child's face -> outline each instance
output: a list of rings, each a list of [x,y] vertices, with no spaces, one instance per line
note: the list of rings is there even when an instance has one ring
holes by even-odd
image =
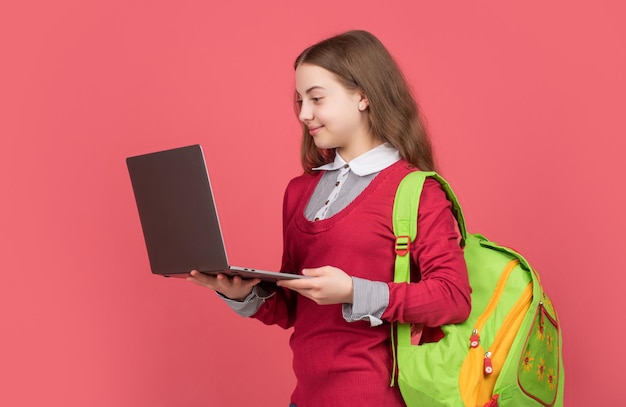
[[[334,74],[327,70],[318,66],[309,64],[302,64],[297,67],[295,76],[297,97],[300,105],[299,119],[308,127],[309,132],[318,148],[327,149],[337,148],[344,160],[348,161],[368,150],[371,139],[368,129],[367,115],[366,111],[368,102],[359,90],[348,90],[339,82]]]

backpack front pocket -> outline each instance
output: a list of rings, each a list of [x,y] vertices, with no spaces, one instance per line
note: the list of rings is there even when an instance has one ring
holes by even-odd
[[[542,298],[537,309],[533,323],[526,340],[518,367],[518,379],[520,387],[525,394],[543,405],[548,407],[554,405],[556,400],[559,386],[560,367],[560,334],[557,316],[552,304],[546,295],[542,292]]]

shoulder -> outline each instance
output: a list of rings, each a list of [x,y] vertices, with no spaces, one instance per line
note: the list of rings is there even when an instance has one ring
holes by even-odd
[[[440,183],[435,179],[431,177],[427,177],[424,183],[423,193],[429,194],[433,194],[441,196],[445,198],[445,193],[442,188]],[[403,159],[394,164],[391,168],[394,168],[399,174],[403,179],[407,175],[413,172],[421,171],[421,170]]]
[[[434,208],[442,209],[451,207],[451,204],[441,184],[435,179],[431,177],[427,177],[424,182],[420,198],[419,213],[426,212]],[[402,160],[397,165],[397,172],[399,176],[398,185],[404,177],[413,172],[420,171],[420,170],[409,163]]]
[[[456,228],[457,223],[452,210],[452,205],[439,181],[429,176],[425,181],[420,198],[420,203],[418,209],[418,223],[420,223],[419,229],[428,229],[430,235],[452,235],[457,236]]]
[[[431,177],[427,177],[424,183],[422,195],[432,195],[436,196],[440,198],[446,199],[446,196],[440,183],[435,179]],[[413,172],[421,171],[411,164],[404,160],[400,160],[389,168],[389,169],[394,171],[397,175],[398,180],[398,184],[404,177]]]
[[[424,183],[423,193],[434,198],[439,200],[443,200],[447,201],[446,195],[440,183],[435,179],[431,177],[427,177]]]

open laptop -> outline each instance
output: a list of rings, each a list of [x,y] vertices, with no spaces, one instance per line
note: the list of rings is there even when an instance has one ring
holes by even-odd
[[[305,278],[301,275],[260,270],[229,265],[219,221],[202,149],[199,144],[179,148],[126,158],[126,160],[142,228],[152,273],[169,277],[186,277],[192,269],[207,274],[223,273],[232,276],[238,275],[244,278],[259,278],[266,281]]]

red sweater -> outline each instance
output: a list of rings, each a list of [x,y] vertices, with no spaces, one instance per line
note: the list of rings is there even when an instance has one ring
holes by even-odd
[[[422,194],[418,214],[418,237],[411,247],[411,256],[415,265],[411,280],[420,282],[415,284],[393,283],[395,255],[392,222],[393,201],[398,184],[405,175],[415,169],[402,160],[380,172],[357,198],[335,216],[317,222],[307,221],[304,210],[322,173],[306,174],[291,180],[285,193],[283,213],[284,248],[282,270],[288,272],[300,272],[304,268],[313,268],[328,265],[338,267],[350,275],[370,280],[388,282],[390,292],[389,305],[381,318],[387,322],[396,321],[421,323],[430,327],[466,320],[470,310],[470,288],[463,254],[457,240],[456,224],[444,193],[436,181],[427,179]],[[264,303],[254,317],[265,323],[294,328],[290,343],[293,353],[293,367],[298,382],[291,399],[298,407],[318,406],[405,406],[397,387],[390,388],[392,361],[389,323],[373,328],[367,321],[345,322],[340,305],[320,305],[289,290],[279,289],[276,294]]]

